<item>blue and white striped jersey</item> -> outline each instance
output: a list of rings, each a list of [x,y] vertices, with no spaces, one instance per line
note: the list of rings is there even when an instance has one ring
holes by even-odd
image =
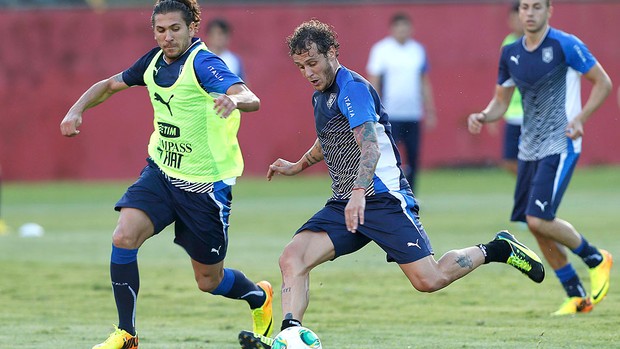
[[[538,160],[548,156],[569,151],[579,153],[581,149],[581,138],[573,141],[565,135],[567,124],[582,110],[581,97],[581,75],[587,72],[596,64],[596,60],[582,41],[575,36],[553,28],[549,27],[540,44],[532,50],[528,50],[525,45],[525,37],[503,48],[499,65],[498,84],[505,86],[516,86],[523,96],[524,120],[519,147],[519,159],[526,161]]]
[[[334,83],[323,92],[315,91],[313,95],[313,103],[316,129],[317,135],[323,150],[324,159],[332,179],[332,200],[346,200],[350,198],[352,188],[358,172],[361,153],[353,134],[352,129],[367,122],[375,122],[378,141],[381,154],[372,182],[365,195],[372,195],[392,191],[406,190],[410,193],[410,188],[400,168],[401,161],[399,153],[391,135],[391,127],[376,90],[360,75],[342,66],[337,71]]]

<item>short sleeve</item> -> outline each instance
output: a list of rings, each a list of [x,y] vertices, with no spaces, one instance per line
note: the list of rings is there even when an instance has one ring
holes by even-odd
[[[354,128],[362,124],[370,121],[375,122],[377,121],[377,116],[374,101],[367,86],[361,82],[352,81],[346,84],[339,94],[338,105],[343,115],[346,116],[351,128]]]
[[[200,51],[197,55],[194,61],[194,67],[199,80],[204,90],[208,92],[215,92],[224,94],[233,85],[239,83],[243,83],[243,80],[233,73],[230,70],[223,60],[208,51]]]

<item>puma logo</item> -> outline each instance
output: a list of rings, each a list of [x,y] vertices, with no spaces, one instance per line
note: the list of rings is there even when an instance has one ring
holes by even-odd
[[[537,199],[536,198],[535,203],[539,208],[540,206],[541,211],[544,212],[545,210],[546,205],[548,205],[548,203],[546,200],[544,203]]]
[[[511,61],[515,62],[516,65],[519,65],[519,61],[520,55],[516,55],[518,56],[511,56],[510,59]]]
[[[419,244],[419,238],[418,240],[417,238],[415,243],[411,242],[407,242],[407,246],[410,247],[414,247],[414,246],[419,248],[420,250],[421,248]]]
[[[173,116],[170,105],[170,100],[175,96],[173,95],[172,94],[168,100],[169,101],[165,101],[156,91],[154,95],[156,101],[157,101],[165,105],[169,111],[171,117],[172,116]]]
[[[217,248],[212,248],[211,251],[212,253],[216,253],[219,257],[220,253],[220,250],[222,246],[221,245],[216,249]]]

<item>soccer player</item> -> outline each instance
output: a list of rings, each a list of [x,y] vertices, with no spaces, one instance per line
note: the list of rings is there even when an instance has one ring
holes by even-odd
[[[518,90],[514,90],[508,108],[504,115],[505,124],[504,127],[504,132],[502,160],[502,167],[511,173],[516,175],[517,171],[518,147],[521,131],[521,127],[523,120],[522,98]],[[505,37],[502,43],[502,47],[515,42],[523,36],[523,27],[519,18],[519,1],[515,1],[511,6],[508,18],[508,25],[512,31]]]
[[[300,325],[308,305],[309,273],[315,267],[323,263],[357,251],[373,240],[387,253],[387,259],[397,263],[416,289],[423,292],[432,292],[443,288],[485,263],[498,262],[509,264],[526,274],[536,283],[544,279],[544,268],[538,256],[506,231],[499,232],[491,242],[448,252],[436,261],[427,235],[419,219],[417,203],[400,167],[400,157],[391,135],[390,125],[376,90],[361,75],[342,66],[338,61],[339,47],[336,34],[330,26],[316,20],[311,20],[300,25],[288,39],[289,53],[301,74],[316,90],[312,97],[317,138],[312,146],[296,163],[279,158],[269,166],[267,177],[270,181],[275,175],[295,175],[321,161],[325,161],[332,179],[333,194],[324,207],[301,227],[284,250],[279,260],[283,281],[281,290],[283,318],[281,329]],[[243,348],[270,348],[273,339],[243,330],[238,338]]]
[[[611,90],[610,78],[585,45],[575,36],[550,27],[549,22],[553,9],[549,0],[520,0],[519,14],[525,33],[522,39],[503,48],[499,64],[499,74],[494,97],[482,112],[471,114],[468,119],[469,130],[475,134],[479,133],[484,123],[495,121],[504,114],[515,86],[519,88],[523,98],[524,120],[519,148],[517,181],[511,220],[525,222],[536,239],[546,259],[555,272],[568,296],[554,315],[562,315],[588,312],[605,297],[608,292],[612,262],[611,254],[592,245],[568,222],[555,216],[580,154],[584,124],[592,114],[602,103]],[[586,293],[576,272],[567,257],[566,247],[581,258],[589,268],[591,288],[590,295]],[[594,85],[586,103],[582,109],[580,94],[580,80],[581,74]]]
[[[411,18],[405,12],[398,12],[392,16],[390,23],[390,35],[375,43],[371,48],[367,65],[368,80],[379,92],[392,126],[392,134],[396,143],[400,143],[405,146],[406,162],[404,168],[405,175],[413,191],[415,192],[418,170],[418,166],[422,134],[421,125],[428,131],[436,126],[437,121],[431,82],[429,75],[429,66],[428,57],[424,46],[412,37],[413,27]]]
[[[147,163],[138,180],[130,186],[114,208],[121,213],[113,235],[110,271],[119,319],[118,328],[102,343],[93,347],[103,349],[133,349],[138,347],[135,320],[139,281],[137,258],[139,248],[145,240],[161,232],[167,226],[175,222],[175,242],[184,248],[190,257],[198,289],[212,294],[246,301],[252,310],[254,329],[268,336],[272,329],[272,287],[266,280],[255,284],[240,271],[223,267],[229,239],[228,230],[232,196],[231,191],[236,177],[242,174],[243,161],[236,136],[240,121],[239,110],[249,112],[258,110],[261,100],[248,89],[240,78],[230,72],[222,60],[208,50],[202,41],[194,37],[200,21],[200,9],[196,0],[160,0],[155,4],[151,18],[154,35],[158,46],[148,52],[125,71],[95,84],[86,91],[70,109],[60,124],[62,135],[70,137],[78,135],[84,111],[101,103],[115,93],[136,85],[146,86],[154,111],[155,129],[150,138]]]

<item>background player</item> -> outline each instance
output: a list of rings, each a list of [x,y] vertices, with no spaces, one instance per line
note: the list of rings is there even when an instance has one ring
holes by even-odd
[[[257,96],[244,85],[241,79],[229,70],[222,60],[209,51],[199,38],[194,38],[200,22],[200,8],[195,0],[161,0],[156,3],[151,17],[154,35],[158,46],[147,53],[127,70],[95,84],[86,91],[71,108],[61,123],[61,134],[70,137],[78,135],[84,111],[101,103],[114,94],[135,85],[147,87],[154,112],[155,129],[148,145],[149,160],[139,178],[126,192],[116,205],[120,215],[113,237],[110,272],[119,319],[119,325],[106,341],[93,347],[103,349],[133,349],[138,347],[138,339],[135,328],[136,305],[139,287],[137,256],[139,248],[145,240],[161,232],[167,226],[175,222],[175,242],[183,247],[190,257],[198,289],[212,294],[246,301],[252,310],[254,329],[269,336],[272,326],[272,286],[266,281],[255,284],[238,270],[223,268],[229,239],[228,230],[232,196],[232,186],[243,169],[243,161],[236,136],[240,121],[239,110],[249,112],[258,110],[260,102]]]
[[[429,63],[425,48],[417,41],[412,38],[413,28],[411,18],[404,12],[395,13],[390,22],[390,35],[373,45],[370,52],[367,66],[368,80],[380,94],[387,112],[390,116],[390,122],[392,126],[392,134],[396,142],[405,146],[406,162],[404,168],[405,175],[413,191],[415,192],[419,166],[420,150],[422,134],[422,124],[427,129],[433,129],[437,123],[436,113],[429,72]]]
[[[515,86],[519,88],[523,99],[524,117],[518,158],[518,172],[511,221],[525,221],[564,288],[568,297],[554,315],[562,315],[588,312],[605,297],[608,292],[612,262],[611,254],[592,245],[568,222],[556,217],[556,213],[579,157],[585,122],[602,103],[611,90],[611,80],[603,68],[581,41],[576,37],[549,26],[549,19],[553,10],[549,0],[520,0],[519,14],[525,33],[523,39],[503,48],[499,65],[499,75],[494,98],[482,112],[469,115],[468,123],[471,133],[479,133],[484,123],[497,120],[504,114]],[[566,247],[581,258],[590,269],[591,292],[588,296],[575,270],[568,260]],[[587,101],[582,109],[580,94],[581,74],[594,85]]]
[[[507,110],[504,115],[505,124],[504,127],[502,161],[502,167],[508,171],[516,175],[517,171],[518,148],[521,131],[521,127],[523,120],[523,112],[521,95],[519,91],[515,89],[512,96]],[[508,18],[508,25],[511,31],[505,38],[502,43],[502,47],[515,42],[523,36],[523,27],[519,15],[519,1],[515,1],[511,6]]]

